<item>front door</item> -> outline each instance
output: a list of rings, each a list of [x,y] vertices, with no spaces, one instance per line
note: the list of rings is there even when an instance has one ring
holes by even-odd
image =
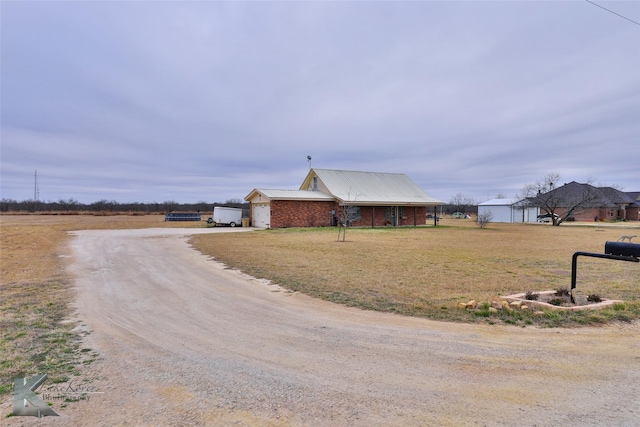
[[[394,227],[398,225],[398,209],[397,205],[392,207],[387,207],[385,210],[385,218],[386,222]]]

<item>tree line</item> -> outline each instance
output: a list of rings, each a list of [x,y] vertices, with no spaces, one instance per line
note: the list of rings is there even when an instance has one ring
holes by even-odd
[[[212,203],[201,201],[194,203],[180,203],[173,201],[146,203],[135,202],[131,203],[120,203],[114,200],[100,200],[89,204],[81,203],[74,199],[51,201],[29,200],[19,201],[3,198],[0,202],[0,212],[5,213],[12,212],[16,213],[23,212],[81,213],[85,212],[90,213],[106,212],[113,213],[130,213],[161,214],[173,212],[200,212],[205,213],[211,211],[214,206],[222,206],[242,208],[248,208],[249,204],[239,199],[230,199],[223,203],[218,202]]]

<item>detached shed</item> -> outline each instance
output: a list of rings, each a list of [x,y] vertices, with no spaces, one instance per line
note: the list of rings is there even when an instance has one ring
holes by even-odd
[[[304,226],[322,226],[331,225],[332,217],[331,211],[336,209],[334,199],[331,195],[317,191],[312,191],[277,189],[254,189],[245,199],[251,203],[251,212],[252,226],[263,228],[275,228],[280,227],[284,224],[304,224]]]
[[[502,198],[497,198],[486,201],[478,205],[478,216],[490,212],[493,216],[492,222],[503,222],[507,223],[526,222],[536,222],[538,213],[539,212],[538,208],[528,206],[526,200],[522,200]]]

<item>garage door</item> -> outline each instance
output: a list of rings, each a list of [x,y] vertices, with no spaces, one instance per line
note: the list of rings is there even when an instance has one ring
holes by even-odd
[[[253,208],[252,217],[252,226],[257,227],[264,228],[268,228],[270,223],[270,203],[262,203],[260,204],[252,204],[252,210]]]

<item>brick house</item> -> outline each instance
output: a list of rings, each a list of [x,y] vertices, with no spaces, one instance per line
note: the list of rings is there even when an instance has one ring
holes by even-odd
[[[573,210],[568,217],[578,221],[611,220],[640,220],[640,192],[624,192],[611,187],[595,187],[588,184],[581,184],[574,181],[548,192],[541,197],[548,200],[557,201],[554,213],[563,217],[569,210]],[[572,209],[582,198],[589,201],[576,208]],[[546,213],[543,208],[540,213]]]
[[[250,203],[251,226],[269,228],[333,226],[337,224],[346,205],[352,212],[351,226],[407,226],[426,225],[427,210],[444,203],[429,196],[404,174],[348,171],[324,169],[311,169],[298,190],[255,189],[244,198]]]

